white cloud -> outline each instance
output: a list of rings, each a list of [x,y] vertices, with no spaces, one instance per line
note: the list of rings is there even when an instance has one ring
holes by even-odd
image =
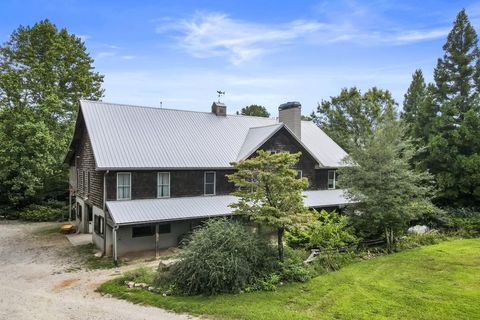
[[[191,19],[183,19],[158,26],[155,31],[162,33],[173,30],[180,32],[179,45],[195,57],[202,58],[221,56],[227,56],[234,65],[256,58],[276,49],[277,47],[291,43],[323,28],[323,24],[314,21],[298,20],[285,24],[274,26],[233,19],[226,14],[214,13],[198,13]]]
[[[77,35],[77,37],[81,39],[82,42],[84,42],[92,37],[89,35]]]
[[[444,37],[448,32],[449,28],[442,28],[411,30],[387,28],[380,25],[374,27],[365,26],[350,15],[348,20],[342,19],[329,19],[327,23],[314,20],[294,20],[281,24],[267,24],[234,19],[224,13],[197,12],[193,17],[175,20],[170,18],[158,19],[157,33],[177,32],[175,38],[177,46],[197,58],[225,57],[234,65],[239,65],[245,62],[282,49],[290,45],[295,45],[305,42],[319,46],[335,43],[346,42],[364,46],[373,45],[397,45],[429,40]],[[363,15],[368,14],[362,10]]]
[[[96,57],[99,59],[103,58],[112,57],[116,55],[116,53],[111,51],[101,51],[96,54]]]
[[[120,57],[121,59],[126,60],[131,60],[135,58],[135,56],[131,55],[124,55]]]

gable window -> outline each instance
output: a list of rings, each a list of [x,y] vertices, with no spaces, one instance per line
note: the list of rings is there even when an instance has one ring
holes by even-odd
[[[95,233],[102,236],[104,233],[104,217],[97,215],[95,215],[94,218],[94,229]]]
[[[299,179],[301,179],[303,176],[303,171],[301,170],[297,170],[297,174],[296,178]]]
[[[142,226],[132,227],[132,238],[143,237],[149,236],[153,236],[155,233],[155,225],[148,225],[146,226]]]
[[[335,170],[328,170],[328,189],[335,189],[336,185],[336,174]]]
[[[207,195],[215,195],[216,190],[216,172],[212,171],[206,171],[204,175],[204,194]]]
[[[159,198],[166,197],[170,197],[170,173],[168,172],[158,172],[157,179],[157,197]]]
[[[130,200],[131,198],[131,174],[129,173],[117,173],[117,200]]]

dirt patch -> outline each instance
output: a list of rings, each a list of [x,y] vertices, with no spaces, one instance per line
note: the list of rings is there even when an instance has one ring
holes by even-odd
[[[63,289],[71,287],[79,283],[80,279],[78,278],[73,278],[69,279],[66,279],[55,285],[52,289],[53,292],[58,292],[62,290]]]
[[[192,319],[188,316],[176,314],[157,308],[131,304],[127,301],[119,300],[100,295],[94,291],[100,284],[117,276],[124,270],[138,267],[138,265],[130,265],[120,269],[92,270],[88,271],[79,263],[78,256],[65,236],[57,233],[59,224],[53,223],[26,223],[11,221],[0,221],[0,319],[61,320],[65,319],[74,320],[93,319],[112,320],[141,320],[160,319],[171,320]],[[152,261],[152,266],[158,262]]]

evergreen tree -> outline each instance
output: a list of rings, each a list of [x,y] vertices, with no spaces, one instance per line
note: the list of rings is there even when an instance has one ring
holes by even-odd
[[[418,118],[419,110],[424,102],[426,97],[426,86],[423,75],[422,71],[418,68],[414,73],[412,77],[412,81],[404,97],[403,110],[401,114],[401,119],[406,123],[407,127],[407,132],[411,137],[415,138],[419,138]]]
[[[81,39],[68,33],[66,29],[59,30],[49,20],[44,20],[31,27],[20,27],[13,32],[9,40],[0,47],[0,189],[6,190],[10,203],[18,205],[48,189],[60,189],[65,187],[66,175],[62,163],[71,136],[79,105],[79,99],[99,99],[103,93],[101,86],[104,77],[93,71],[93,59],[89,56]]]
[[[479,86],[480,80],[479,68],[480,64],[477,34],[468,19],[464,9],[458,14],[451,31],[443,48],[445,52],[443,58],[439,59],[434,73],[435,87],[433,98],[439,113],[433,123],[433,132],[430,136],[428,146],[429,155],[425,162],[426,167],[434,174],[439,190],[439,200],[442,204],[463,206],[478,205],[480,201],[480,147],[478,141],[480,130]]]
[[[410,139],[405,138],[403,122],[388,119],[376,128],[371,139],[370,138],[362,148],[354,148],[347,159],[348,166],[339,169],[339,183],[346,191],[353,204],[346,207],[347,212],[361,236],[365,238],[377,237],[383,234],[387,242],[387,246],[391,249],[399,235],[405,232],[411,220],[422,214],[423,208],[431,208],[432,206],[429,199],[431,195],[431,176],[425,172],[419,172],[412,169],[410,163],[415,151]]]

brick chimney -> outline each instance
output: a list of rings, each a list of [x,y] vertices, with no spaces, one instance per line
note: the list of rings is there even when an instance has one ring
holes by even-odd
[[[286,127],[288,127],[300,140],[301,136],[301,104],[295,101],[293,102],[288,102],[280,105],[278,109],[279,111],[279,122],[284,123]]]
[[[220,102],[213,102],[212,107],[212,113],[213,113],[218,116],[226,116],[226,110],[227,106],[224,104]]]

